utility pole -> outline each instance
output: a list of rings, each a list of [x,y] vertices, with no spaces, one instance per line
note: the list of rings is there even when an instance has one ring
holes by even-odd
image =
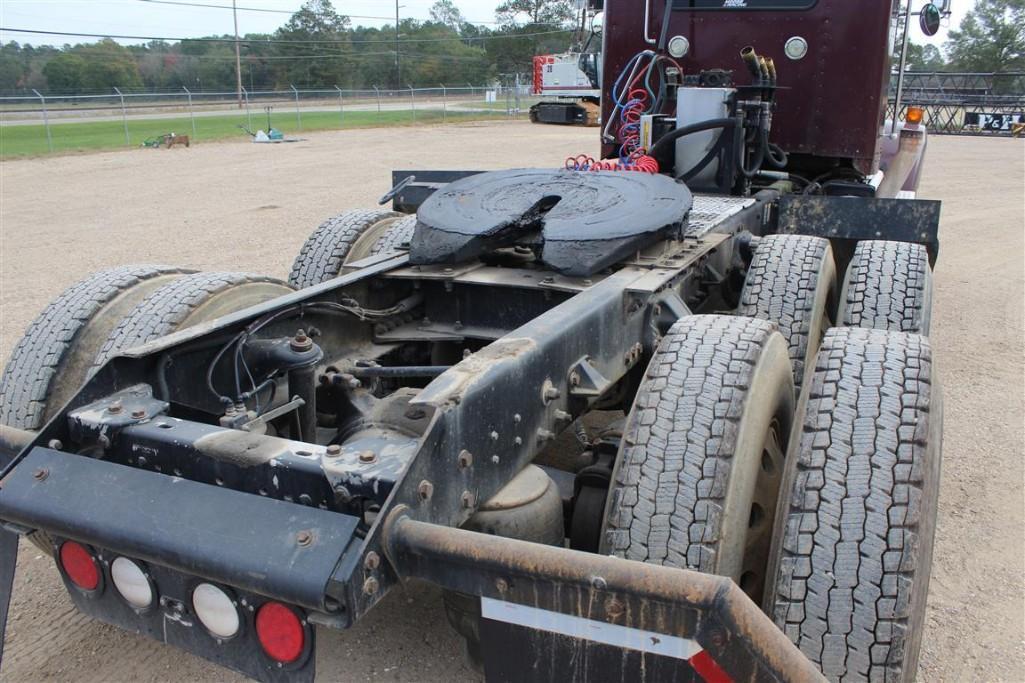
[[[236,76],[237,86],[237,90],[238,108],[243,108],[242,80],[241,73],[240,49],[237,14],[237,0],[232,0],[233,4],[232,8],[233,12],[235,37]]]
[[[399,8],[400,10],[399,0],[396,0],[395,7],[395,53],[396,89],[400,88],[401,80],[400,55],[399,21]]]

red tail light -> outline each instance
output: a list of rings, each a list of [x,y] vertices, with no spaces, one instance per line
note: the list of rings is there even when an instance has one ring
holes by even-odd
[[[82,545],[74,541],[65,541],[61,546],[59,552],[60,563],[69,579],[79,588],[89,591],[95,590],[99,586],[100,576],[98,564],[90,552]]]
[[[266,654],[274,660],[281,663],[291,663],[298,659],[302,653],[305,645],[305,633],[302,623],[294,611],[279,602],[267,602],[256,613],[255,625],[259,641]]]

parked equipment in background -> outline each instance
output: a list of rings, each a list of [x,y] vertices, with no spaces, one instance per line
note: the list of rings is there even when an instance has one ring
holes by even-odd
[[[565,53],[535,56],[533,60],[533,94],[541,97],[541,101],[530,108],[529,117],[533,123],[596,126],[601,122],[601,77],[602,71],[601,32],[594,24],[596,19],[587,3],[580,3],[580,22],[573,49]]]
[[[188,135],[178,135],[173,132],[169,132],[146,140],[142,143],[142,147],[155,149],[164,146],[168,148],[177,145],[188,147],[190,146],[190,139]]]
[[[893,0],[622,0],[605,7],[601,154],[570,157],[563,167],[482,171],[396,170],[379,207],[344,212],[320,224],[302,243],[287,281],[238,273],[201,273],[163,266],[125,266],[93,275],[53,301],[19,341],[0,383],[0,545],[18,533],[51,555],[75,607],[92,617],[173,645],[262,681],[309,681],[315,676],[317,628],[348,629],[404,581],[422,579],[442,587],[447,618],[464,640],[469,662],[492,681],[913,681],[923,632],[938,501],[944,401],[931,346],[932,268],[938,256],[939,202],[916,199],[927,140],[922,109],[909,106],[904,121],[884,120],[895,18]],[[0,581],[12,581],[16,553],[0,554]]]
[[[601,55],[597,53],[565,53],[565,54],[535,56],[533,66],[533,94],[541,96],[542,101],[529,109],[530,120],[535,123],[568,124],[598,126],[600,121],[600,85]]]

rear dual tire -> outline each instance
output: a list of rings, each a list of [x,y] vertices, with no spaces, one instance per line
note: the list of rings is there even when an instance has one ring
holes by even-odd
[[[829,330],[817,357],[815,369],[802,396],[783,483],[768,574],[765,610],[793,642],[831,679],[914,681],[924,622],[938,502],[942,428],[942,402],[928,338],[880,330],[847,328]]]
[[[836,318],[837,293],[836,268],[829,240],[812,236],[778,234],[761,237],[747,273],[737,314],[775,322],[787,343],[793,370],[795,390],[799,395],[807,370],[812,364],[824,334]]]
[[[926,249],[923,245],[891,241],[864,241],[857,244],[845,277],[838,320],[845,326],[905,332],[928,335],[930,330],[932,298],[932,274]]]
[[[37,431],[71,399],[90,375],[120,352],[166,335],[293,291],[287,284],[273,279],[233,273],[200,273],[163,266],[126,266],[97,273],[72,286],[54,300],[29,327],[16,346],[0,380],[0,421],[16,428]],[[35,531],[27,538],[47,553],[53,552],[52,540],[44,532]]]
[[[374,255],[396,251],[411,238],[416,222],[416,216],[381,209],[347,211],[324,222],[307,238],[295,260],[288,280],[289,284],[298,289],[310,287],[335,278],[342,274],[348,265]]]
[[[629,559],[732,577],[756,601],[761,597],[783,461],[795,409],[792,372],[785,340],[770,322],[730,316],[689,316],[678,321],[663,338],[648,367],[626,423],[607,503],[601,551]]]

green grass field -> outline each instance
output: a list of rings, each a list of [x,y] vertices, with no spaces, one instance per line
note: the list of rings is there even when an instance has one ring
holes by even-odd
[[[336,111],[302,111],[302,131],[299,128],[295,113],[281,112],[271,114],[271,125],[289,136],[301,136],[303,132],[319,130],[374,127],[491,119],[506,118],[503,105],[502,111],[493,113],[457,111],[426,110],[412,111],[361,111],[345,112],[343,117]],[[204,116],[195,118],[196,132],[194,138],[189,117],[128,120],[128,126],[131,148],[140,147],[145,140],[171,132],[188,135],[195,141],[210,141],[236,137],[242,139],[249,137],[238,126],[247,123],[246,114],[231,114],[222,116]],[[50,127],[54,153],[127,148],[123,121],[116,121],[52,123]],[[44,125],[0,125],[0,160],[49,154]],[[252,116],[252,130],[267,128],[266,113],[253,111]]]

